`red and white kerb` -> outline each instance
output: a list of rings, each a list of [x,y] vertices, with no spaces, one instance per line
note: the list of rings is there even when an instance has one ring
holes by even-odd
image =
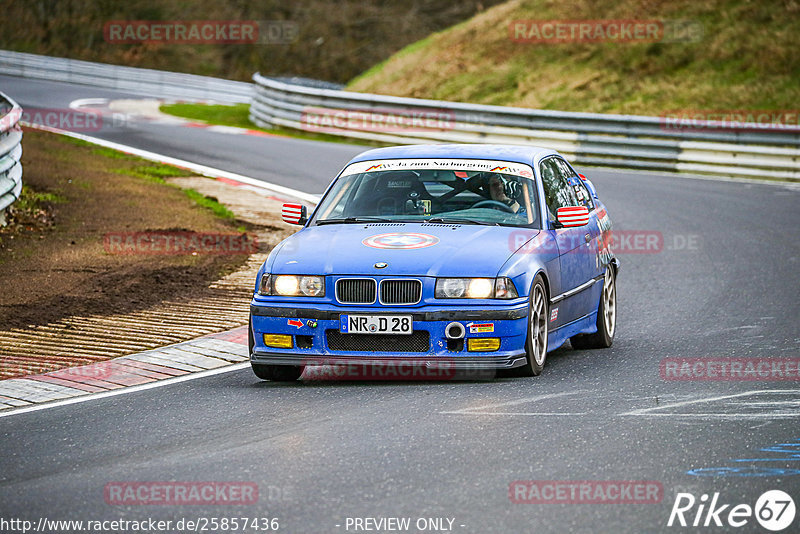
[[[292,224],[298,224],[302,216],[302,205],[298,204],[291,204],[287,203],[282,205],[282,219],[286,222]]]
[[[589,218],[589,213],[587,208],[583,206],[572,206],[568,207],[561,207],[557,209],[557,217],[559,222],[566,226],[579,226],[588,224]]]

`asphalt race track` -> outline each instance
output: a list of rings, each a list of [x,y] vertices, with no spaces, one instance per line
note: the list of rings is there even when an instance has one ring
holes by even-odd
[[[618,230],[662,233],[661,247],[620,251],[618,332],[612,349],[582,352],[566,347],[550,354],[543,375],[531,379],[419,382],[311,381],[285,385],[260,381],[246,369],[144,391],[0,418],[0,518],[97,520],[192,519],[216,517],[279,518],[280,533],[355,532],[348,518],[411,517],[412,528],[418,518],[449,518],[454,532],[660,532],[697,530],[666,525],[677,493],[719,495],[719,503],[732,507],[741,503],[753,506],[765,490],[787,491],[800,508],[800,384],[795,380],[717,381],[664,380],[660,372],[661,361],[670,358],[797,358],[800,345],[800,247],[796,219],[800,190],[787,186],[683,178],[669,175],[588,169]],[[137,124],[92,135],[318,194],[359,147],[279,138],[229,135],[178,126]],[[258,484],[259,500],[253,505],[135,506],[108,504],[103,493],[107,484],[122,481],[238,481]],[[658,504],[516,504],[509,499],[509,486],[516,480],[654,481],[663,485],[663,499]],[[105,89],[0,77],[0,88],[23,106],[62,108],[78,98],[126,96]],[[767,532],[751,517],[745,527],[708,527],[709,531]],[[685,517],[693,521],[697,505]]]

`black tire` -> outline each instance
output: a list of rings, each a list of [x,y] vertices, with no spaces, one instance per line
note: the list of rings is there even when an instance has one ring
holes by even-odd
[[[549,300],[542,276],[538,274],[532,285],[529,300],[529,306],[527,334],[525,346],[526,352],[526,362],[525,366],[505,371],[501,376],[530,377],[540,375],[544,367],[546,358],[548,338]]]
[[[609,264],[605,274],[603,288],[598,309],[596,327],[597,325],[597,332],[593,334],[582,334],[571,337],[570,341],[574,349],[580,350],[602,348],[607,348],[612,346],[616,327],[616,274],[614,268]]]
[[[304,366],[283,366],[264,364],[256,364],[251,361],[251,366],[255,375],[262,380],[281,381],[295,381],[300,377],[304,369]],[[254,337],[252,329],[252,324],[250,324],[248,338],[249,354],[252,355],[254,346]]]

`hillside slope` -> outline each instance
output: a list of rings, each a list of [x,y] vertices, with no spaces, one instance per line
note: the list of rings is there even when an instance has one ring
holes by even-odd
[[[800,3],[794,0],[673,0],[666,2],[639,0],[618,0],[598,3],[590,0],[513,0],[494,7],[466,21],[409,46],[352,81],[348,89],[384,94],[547,109],[656,115],[669,110],[797,110],[800,97]],[[517,20],[568,21],[600,19],[687,20],[703,31],[697,42],[572,42],[548,43],[514,42],[508,26]]]
[[[266,75],[299,76],[338,82],[345,82],[403,47],[440,29],[466,19],[485,8],[503,0],[343,0],[252,0],[229,2],[210,0],[101,0],[13,0],[2,4],[5,23],[0,25],[0,48],[33,53],[229,78],[249,81],[254,72],[259,71]],[[180,22],[201,21],[262,21],[267,29],[272,24],[296,29],[296,36],[287,43],[271,42],[260,44],[175,44],[168,42],[121,44],[109,41],[104,33],[106,23],[132,21]]]

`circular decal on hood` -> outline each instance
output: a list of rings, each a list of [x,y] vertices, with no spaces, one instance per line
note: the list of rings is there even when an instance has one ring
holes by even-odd
[[[362,244],[373,248],[386,249],[399,249],[406,250],[423,248],[437,244],[440,240],[436,237],[431,235],[419,233],[388,233],[386,234],[381,234],[369,237],[362,240]]]

